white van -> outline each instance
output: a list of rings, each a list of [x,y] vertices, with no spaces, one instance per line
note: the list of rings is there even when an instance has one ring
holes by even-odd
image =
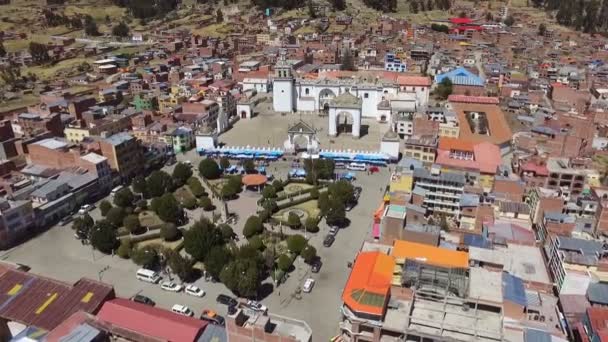
[[[111,190],[111,195],[112,197],[116,195],[117,193],[123,189],[123,186],[119,186],[115,187],[115,188]]]
[[[137,271],[136,276],[137,279],[143,281],[155,284],[159,282],[162,278],[155,272],[154,271],[142,268]]]
[[[361,171],[366,171],[366,165],[362,163],[357,163],[353,162],[349,164],[348,163],[347,168],[348,170]]]

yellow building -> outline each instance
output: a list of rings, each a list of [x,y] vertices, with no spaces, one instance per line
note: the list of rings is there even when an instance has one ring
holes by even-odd
[[[174,108],[175,108],[186,101],[186,98],[183,96],[176,95],[172,93],[169,95],[159,97],[158,101],[159,109],[160,112],[164,113],[168,112]]]
[[[424,163],[433,163],[435,159],[437,147],[437,139],[433,138],[410,138],[405,141],[404,145],[403,156],[421,161]]]
[[[73,127],[66,127],[64,130],[64,134],[67,140],[71,142],[77,143],[82,142],[85,138],[90,136],[90,130],[87,128]]]
[[[449,122],[447,123],[440,123],[439,128],[439,136],[442,137],[447,137],[458,138],[459,136],[459,126],[454,124],[454,123]]]

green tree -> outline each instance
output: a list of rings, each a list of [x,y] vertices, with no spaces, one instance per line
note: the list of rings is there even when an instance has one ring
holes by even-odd
[[[207,158],[202,160],[199,164],[199,172],[200,174],[203,178],[212,180],[220,177],[222,173],[218,165],[214,160]]]
[[[210,211],[214,209],[214,206],[211,199],[208,197],[202,197],[199,201],[199,206],[204,209],[202,210],[209,211]]]
[[[598,22],[598,18],[599,4],[597,0],[588,0],[585,5],[585,19],[583,27],[583,31],[586,33],[595,33],[597,29]]]
[[[166,222],[178,223],[183,216],[183,213],[177,201],[172,193],[166,193],[160,197],[160,201],[156,212],[160,219]]]
[[[182,203],[181,203],[183,207],[189,210],[193,210],[197,208],[198,204],[198,201],[194,198],[189,197],[184,199],[183,199]]]
[[[221,23],[225,20],[223,18],[223,14],[221,10],[221,9],[218,8],[216,12],[216,23]]]
[[[446,100],[450,94],[451,95],[453,91],[453,86],[452,82],[448,77],[444,77],[436,89],[435,92],[438,98]]]
[[[120,245],[117,250],[116,253],[120,258],[125,259],[129,259],[130,257],[132,247],[129,239],[125,239],[121,241]]]
[[[538,35],[541,36],[545,36],[545,35],[547,31],[546,25],[544,23],[540,23],[538,27]]]
[[[198,178],[194,177],[190,177],[187,182],[188,185],[193,195],[200,198],[201,197],[205,195],[206,195],[206,193],[201,183]]]
[[[152,268],[157,265],[159,261],[159,257],[158,252],[156,247],[148,245],[146,246],[132,249],[131,254],[131,260],[136,264],[143,267]]]
[[[6,56],[7,54],[7,52],[4,46],[2,41],[0,41],[0,58],[2,58]]]
[[[265,246],[262,238],[261,235],[255,235],[248,240],[249,245],[256,249],[257,250],[263,251],[265,248]]]
[[[174,223],[166,223],[161,226],[160,233],[160,237],[165,241],[175,241],[179,239],[181,235],[181,233],[177,227]]]
[[[283,191],[284,187],[283,182],[281,180],[277,179],[276,180],[272,182],[272,185],[275,190],[277,193]]]
[[[230,199],[232,198],[242,190],[242,184],[241,177],[239,176],[231,176],[221,189],[221,196],[225,199]]]
[[[172,175],[174,183],[179,187],[184,185],[192,175],[192,171],[191,167],[185,164],[180,162],[175,167]]]
[[[108,211],[106,215],[106,220],[107,218],[108,222],[114,225],[114,227],[118,227],[122,226],[123,220],[124,219],[126,215],[124,209],[121,207],[113,207]]]
[[[275,188],[271,185],[266,185],[263,190],[262,193],[263,198],[276,198],[277,196]]]
[[[129,215],[124,218],[123,223],[124,227],[128,229],[131,233],[132,234],[138,234],[142,232],[142,227],[139,220],[138,216],[134,215]]]
[[[319,231],[318,223],[316,219],[312,217],[308,217],[305,221],[304,226],[307,232],[315,233]]]
[[[508,15],[506,19],[505,17],[504,23],[505,25],[510,27],[511,26],[514,24],[515,20],[513,16],[511,15],[509,15],[509,17]]]
[[[130,32],[129,31],[129,27],[124,22],[120,22],[120,23],[113,27],[112,30],[112,34],[117,37],[122,37],[120,38],[128,37]]]
[[[414,14],[417,14],[419,11],[419,5],[418,0],[410,0],[410,12]]]
[[[112,206],[110,202],[106,200],[104,200],[100,202],[99,206],[101,214],[101,215],[105,217],[110,209],[112,208]]]
[[[133,192],[140,194],[145,197],[147,198],[148,197],[147,190],[147,183],[145,178],[141,175],[137,175],[133,180],[131,186],[133,190]]]
[[[356,67],[355,63],[354,58],[350,49],[346,49],[342,52],[341,63],[341,69],[343,70],[352,71],[356,71]]]
[[[288,272],[292,265],[292,261],[290,257],[288,255],[284,254],[280,256],[277,261],[277,266],[280,270],[284,272]]]
[[[302,251],[307,245],[308,243],[306,239],[301,235],[297,234],[293,235],[292,235],[287,238],[287,244],[288,248],[291,252],[299,255]]]
[[[133,203],[135,198],[133,194],[130,189],[131,188],[126,187],[118,191],[114,196],[114,197],[113,201],[116,206],[125,208],[126,207],[131,206]]]
[[[96,223],[93,227],[91,231],[90,238],[90,242],[93,247],[99,251],[106,254],[110,254],[119,246],[119,242],[116,235],[116,232],[113,225],[106,220],[101,220]]]
[[[329,201],[329,208],[326,215],[326,221],[328,225],[336,225],[340,226],[344,224],[346,216],[345,206],[344,202],[342,202],[332,197]]]
[[[346,8],[346,1],[344,0],[332,0],[332,2],[333,6],[336,11],[344,11]]]
[[[223,158],[220,158],[220,164],[219,164],[223,170],[229,169],[231,165],[229,159],[225,157],[221,157]]]
[[[224,241],[229,241],[233,239],[236,235],[234,232],[233,228],[230,225],[226,224],[220,224],[218,227],[220,230],[222,237]]]
[[[319,195],[317,204],[321,215],[324,216],[326,215],[329,209],[329,196],[328,192],[321,192]]]
[[[330,197],[335,199],[343,203],[352,203],[355,199],[354,193],[354,189],[353,185],[349,182],[345,180],[340,180],[329,185],[328,190]]]
[[[313,19],[317,18],[317,14],[313,3],[311,0],[308,0],[307,4],[308,12],[309,17]]]
[[[251,173],[255,173],[256,171],[255,164],[253,161],[253,160],[248,159],[243,163],[243,167],[246,173],[250,174]]]
[[[169,249],[165,252],[165,256],[167,260],[167,264],[173,273],[177,275],[179,279],[183,282],[187,282],[192,280],[194,273],[194,268],[193,268],[195,261],[191,258],[187,256],[183,256],[178,252]]]
[[[91,236],[90,235],[91,230],[95,224],[92,218],[87,214],[84,215],[80,217],[75,218],[72,223],[72,229],[76,231],[79,236],[87,237]]]
[[[156,170],[151,173],[146,180],[146,184],[147,192],[150,196],[154,197],[158,197],[168,192],[172,192],[174,189],[174,183],[172,178],[170,175],[163,171]]]
[[[85,34],[89,36],[99,36],[100,34],[96,23],[93,18],[89,15],[85,15],[85,22],[84,26]]]
[[[233,292],[240,297],[253,298],[257,296],[257,289],[260,288],[262,280],[260,266],[256,261],[248,259],[237,259],[230,262],[220,273],[220,280]]]
[[[232,256],[226,247],[218,245],[211,248],[207,254],[205,258],[205,270],[215,279],[219,279],[222,269],[232,260]]]
[[[294,229],[299,229],[301,225],[301,221],[299,216],[297,214],[293,212],[289,212],[287,222],[288,226]]]
[[[261,220],[258,216],[253,215],[248,218],[244,226],[243,230],[243,234],[246,238],[250,238],[255,235],[260,234],[263,232],[264,228],[263,224]]]
[[[184,247],[187,253],[191,255],[194,259],[204,262],[206,254],[215,246],[221,246],[223,243],[222,233],[209,221],[204,219],[197,222],[188,230],[184,234]]]
[[[35,42],[30,42],[29,45],[29,49],[30,55],[31,55],[34,62],[38,64],[48,62],[50,59],[47,46],[44,44],[39,43]]]
[[[315,260],[317,256],[317,252],[315,248],[312,246],[309,245],[303,249],[301,253],[301,257],[303,258],[306,263],[310,263]]]

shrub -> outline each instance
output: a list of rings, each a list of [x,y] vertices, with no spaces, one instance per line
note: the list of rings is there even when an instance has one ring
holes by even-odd
[[[123,239],[121,243],[116,252],[116,253],[120,258],[125,259],[129,259],[132,247],[129,239]]]
[[[277,192],[279,192],[283,190],[284,188],[283,182],[282,181],[277,179],[278,180],[273,181],[272,186],[275,190]]]
[[[142,228],[139,219],[136,215],[129,215],[124,218],[123,223],[124,227],[129,230],[130,234],[137,234],[141,233],[143,229]]]
[[[161,227],[160,232],[160,236],[163,240],[168,241],[175,241],[179,239],[180,237],[180,232],[175,224],[171,223],[166,223]]]
[[[243,229],[243,235],[248,239],[255,235],[262,233],[264,229],[262,222],[262,220],[257,216],[253,215],[248,218]]]
[[[316,249],[312,246],[308,245],[307,247],[303,249],[301,253],[301,257],[303,258],[306,263],[310,263],[316,258],[317,254]]]
[[[104,200],[100,202],[99,206],[101,214],[104,218],[106,216],[108,212],[112,207],[111,203],[109,201],[105,200]]]
[[[295,229],[299,229],[301,225],[301,221],[299,216],[295,213],[294,212],[290,212],[288,215],[288,219],[287,223],[291,228]]]
[[[309,217],[306,220],[304,225],[307,232],[315,233],[319,231],[318,222],[315,218]]]
[[[203,197],[199,199],[199,206],[204,209],[202,210],[209,211],[215,209],[211,199],[208,197]]]
[[[113,225],[116,227],[120,227],[122,225],[125,214],[124,209],[120,207],[113,207],[108,211],[106,215],[106,219]]]
[[[277,266],[281,271],[286,272],[291,268],[292,264],[292,259],[287,255],[284,254],[279,257],[277,262]]]
[[[187,182],[188,185],[193,195],[197,197],[201,197],[205,195],[206,193],[201,183],[198,178],[194,177],[190,177]]]
[[[264,245],[262,238],[260,235],[255,235],[248,240],[250,245],[255,249],[258,250],[263,250],[265,246]]]
[[[216,179],[220,177],[222,172],[219,167],[219,166],[214,160],[207,158],[206,158],[199,163],[199,169],[200,175],[206,179]]]
[[[263,190],[262,192],[262,196],[267,199],[276,197],[276,192],[275,188],[271,185],[266,185]]]
[[[183,207],[190,210],[197,208],[197,200],[194,198],[186,198],[182,203]]]
[[[310,194],[312,199],[318,199],[319,197],[319,191],[317,187],[315,187],[311,189]]]

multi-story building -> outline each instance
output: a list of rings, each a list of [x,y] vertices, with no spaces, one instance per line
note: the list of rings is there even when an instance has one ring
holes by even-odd
[[[433,166],[430,171],[424,168],[418,168],[414,169],[414,188],[413,193],[418,193],[424,198],[422,206],[432,213],[445,214],[453,216],[458,216],[460,212],[460,203],[464,190],[466,179],[463,174],[456,172],[442,172],[438,166]]]
[[[235,342],[260,341],[261,342],[308,342],[312,341],[312,330],[306,322],[287,317],[281,316],[266,312],[256,311],[241,305],[229,310],[226,320],[226,333],[228,337],[228,341]]]
[[[394,53],[388,53],[385,55],[384,64],[384,68],[386,71],[405,72],[407,71],[407,64],[405,60],[403,60]]]
[[[165,143],[172,146],[174,153],[184,153],[194,147],[195,143],[195,139],[193,130],[187,127],[182,126],[174,129],[166,134],[165,133],[164,139]]]
[[[109,115],[106,117],[86,122],[82,121],[78,121],[67,126],[63,131],[66,138],[68,140],[75,143],[82,142],[85,138],[90,137],[99,136],[103,133],[110,135],[122,132],[131,129],[132,126],[131,121],[131,115]]]
[[[595,170],[584,168],[575,168],[573,166],[568,158],[549,158],[547,161],[547,169],[549,173],[546,186],[551,189],[561,190],[565,197],[574,196],[578,196],[584,188],[588,177],[594,177],[598,172]]]
[[[437,149],[437,139],[433,137],[421,137],[419,138],[409,138],[404,142],[403,155],[405,157],[411,158],[422,161],[424,163],[434,163]]]
[[[142,152],[139,144],[134,137],[127,133],[119,133],[108,137],[100,139],[99,144],[101,149],[102,155],[108,159],[110,166],[113,171],[118,173],[118,176],[114,183],[119,183],[128,181],[131,178],[139,174],[143,169],[144,162],[143,164]]]
[[[9,201],[4,199],[0,199],[0,248],[5,249],[10,247],[17,241],[27,235],[35,225],[35,218],[31,200],[25,200]]]

